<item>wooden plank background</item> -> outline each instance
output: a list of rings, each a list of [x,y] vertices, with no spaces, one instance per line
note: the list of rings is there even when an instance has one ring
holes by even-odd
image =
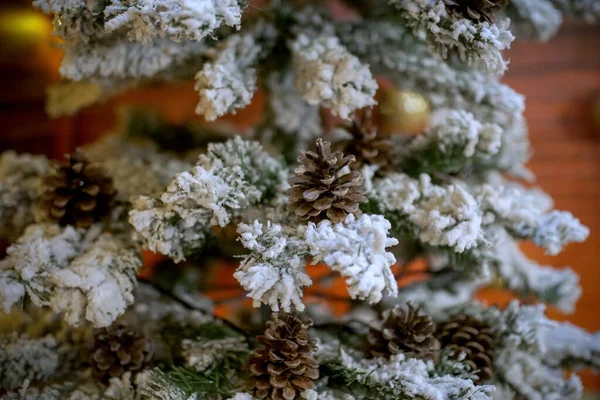
[[[507,55],[511,60],[510,70],[505,79],[508,84],[527,97],[527,115],[534,155],[529,165],[537,177],[537,183],[555,199],[556,208],[572,211],[592,232],[587,242],[570,246],[557,257],[549,257],[533,246],[525,245],[529,255],[541,262],[557,266],[569,265],[579,273],[584,293],[574,314],[566,316],[549,309],[553,318],[568,320],[589,330],[600,331],[600,126],[593,121],[593,103],[600,100],[600,26],[591,26],[576,22],[568,22],[557,37],[545,44],[518,41]],[[48,48],[45,38],[42,42],[0,47],[0,119],[2,126],[0,133],[0,150],[10,149],[59,156],[73,150],[77,146],[93,140],[114,125],[116,109],[124,104],[139,103],[160,107],[176,122],[193,116],[197,97],[190,84],[135,92],[122,96],[107,104],[86,109],[79,116],[51,121],[46,118],[43,109],[44,86],[56,77],[58,55]],[[257,119],[256,106],[240,112],[236,121],[246,124]],[[583,377],[587,388],[600,388],[600,377],[584,371]],[[490,301],[499,302],[508,300],[505,295],[489,291],[485,294]]]

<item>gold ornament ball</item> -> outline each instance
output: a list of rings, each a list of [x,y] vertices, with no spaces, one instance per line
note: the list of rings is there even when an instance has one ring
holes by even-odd
[[[379,110],[381,117],[381,125],[384,132],[391,134],[398,134],[415,135],[421,133],[425,127],[430,113],[430,109],[428,101],[420,94],[413,92],[400,90],[393,88],[389,88],[382,91],[379,103]]]

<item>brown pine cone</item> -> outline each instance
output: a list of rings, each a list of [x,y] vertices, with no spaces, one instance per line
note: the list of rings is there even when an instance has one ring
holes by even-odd
[[[280,400],[291,400],[300,399],[303,392],[314,387],[314,382],[319,376],[318,364],[311,354],[314,348],[314,343],[310,338],[305,324],[296,315],[278,315],[267,323],[267,328],[264,335],[258,336],[256,340],[264,346],[253,353],[249,360],[249,367],[251,375],[247,386],[252,392],[253,396],[259,399]]]
[[[393,164],[395,156],[394,151],[394,144],[389,138],[378,135],[377,128],[373,118],[373,111],[370,107],[355,113],[355,117],[351,125],[347,130],[352,135],[352,139],[345,140],[341,141],[336,144],[336,149],[348,154],[352,154],[356,157],[356,161],[349,166],[354,170],[360,169],[364,165],[375,165],[379,166],[381,170],[388,168]]]
[[[329,142],[318,139],[316,144],[318,152],[302,151],[297,161],[302,165],[295,170],[295,175],[290,182],[292,187],[288,190],[289,198],[289,209],[295,213],[301,220],[318,222],[326,218],[335,223],[343,222],[348,214],[360,215],[359,204],[366,201],[361,173],[356,171],[341,175],[341,170],[348,165],[355,161],[355,157],[351,155],[345,156],[339,151],[332,153]]]
[[[494,22],[495,13],[508,4],[510,0],[443,0],[449,13],[459,18],[465,18],[477,22],[481,22],[485,21],[490,23]]]
[[[151,341],[137,331],[122,324],[116,323],[107,328],[98,329],[95,333],[94,338],[94,342],[90,361],[95,376],[105,379],[112,377],[119,377],[128,371],[139,371],[152,359],[153,353],[152,345]]]
[[[480,379],[475,383],[480,383],[490,379],[493,375],[493,363],[495,355],[495,343],[493,331],[485,322],[466,315],[460,315],[440,326],[437,335],[443,347],[452,348],[457,356],[463,352],[465,356],[464,362],[467,363]]]
[[[366,352],[369,357],[378,357],[387,356],[404,353],[411,357],[436,359],[437,357],[440,345],[435,336],[436,325],[430,316],[426,315],[420,313],[420,309],[409,303],[406,307],[397,306],[390,310],[385,320],[381,329],[370,328],[367,338]]]
[[[42,200],[47,211],[49,218],[63,225],[71,225],[84,228],[99,220],[110,212],[115,202],[115,191],[112,180],[99,165],[89,162],[83,153],[79,151],[69,156],[67,162],[61,165],[45,178],[44,182],[46,187]]]

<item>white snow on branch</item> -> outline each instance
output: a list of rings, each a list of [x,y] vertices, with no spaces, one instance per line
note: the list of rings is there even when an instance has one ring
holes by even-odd
[[[548,40],[555,35],[562,24],[563,20],[562,14],[553,4],[551,0],[511,0],[508,4],[505,11],[506,15],[511,18],[511,29],[519,39],[521,35],[528,37],[532,37],[544,41]]]
[[[35,204],[37,199],[43,191],[42,176],[47,172],[50,164],[48,159],[43,156],[37,156],[26,154],[19,155],[12,151],[8,151],[0,154],[0,237],[7,238],[12,241],[16,240],[22,233],[28,224],[34,222]]]
[[[224,25],[239,28],[243,11],[241,2],[237,0],[112,0],[104,11],[105,21],[105,29],[109,32],[125,29],[130,40],[146,43],[157,37],[166,37],[177,42],[183,39],[198,41],[213,33],[218,28]]]
[[[233,214],[239,210],[255,205],[264,200],[270,192],[275,193],[286,185],[287,173],[283,166],[264,151],[258,142],[245,141],[238,137],[223,143],[210,143],[207,154],[201,155],[197,166],[191,170],[178,174],[159,199],[141,197],[134,204],[134,208],[130,213],[130,222],[149,249],[169,256],[178,261],[183,260],[187,254],[200,249],[204,242],[206,233],[210,227],[215,225],[224,226],[228,224]]]
[[[478,242],[483,239],[482,224],[482,213],[476,200],[463,187],[456,185],[450,185],[446,187],[439,187],[424,200],[420,202],[418,206],[409,217],[411,222],[419,228],[419,240],[434,246],[448,246],[453,248],[455,252],[461,253],[477,246]]]
[[[502,130],[499,126],[487,123],[482,123],[476,120],[473,114],[460,110],[451,110],[433,119],[432,124],[423,135],[416,136],[409,146],[412,151],[418,151],[433,145],[437,147],[442,154],[451,153],[456,150],[461,149],[463,158],[472,158],[476,156],[483,159],[488,158],[500,151]]]
[[[269,109],[268,117],[272,119],[272,126],[266,126],[267,132],[261,132],[263,139],[277,142],[280,135],[285,136],[284,140],[294,143],[293,149],[284,149],[296,155],[302,150],[310,147],[318,137],[322,136],[323,132],[322,120],[317,106],[310,105],[296,92],[294,75],[291,70],[287,70],[282,73],[272,73],[267,80],[269,97],[268,101]]]
[[[296,73],[296,89],[310,105],[322,105],[330,108],[333,113],[345,119],[355,110],[375,104],[374,96],[378,86],[367,65],[363,64],[342,45],[337,37],[324,35],[314,37],[300,33],[290,45],[293,53],[293,63]]]
[[[303,287],[311,285],[312,281],[305,271],[305,257],[307,253],[305,244],[296,236],[286,234],[281,225],[269,222],[263,224],[255,220],[252,225],[240,224],[238,230],[241,242],[250,252],[241,263],[234,276],[254,301],[254,306],[258,307],[262,303],[270,306],[273,311],[281,310],[288,312],[294,310],[303,311],[305,307],[302,302],[303,292]]]
[[[581,400],[583,392],[583,386],[578,376],[573,373],[569,378],[565,378],[562,370],[553,370],[544,365],[539,358],[535,357],[528,353],[523,351],[506,351],[499,354],[495,362],[495,367],[497,372],[509,386],[516,398],[525,398],[531,400]]]
[[[600,332],[590,333],[570,323],[564,322],[555,327],[547,329],[542,336],[542,340],[544,345],[544,361],[549,365],[559,368],[567,368],[583,369],[589,367],[595,370],[600,370]]]
[[[45,224],[29,225],[21,238],[7,249],[7,258],[0,263],[0,300],[5,312],[9,312],[13,305],[21,302],[26,293],[36,306],[49,306],[54,312],[63,313],[68,324],[77,325],[84,318],[97,327],[109,326],[134,301],[132,292],[136,283],[136,273],[142,263],[134,249],[124,247],[123,240],[109,235],[101,235],[99,227],[95,227],[86,234],[71,227],[62,228],[56,225]]]
[[[399,212],[403,214],[410,214],[415,208],[415,204],[421,197],[421,185],[419,180],[414,179],[403,173],[391,173],[379,179],[374,180],[372,190],[368,193],[370,197],[375,198],[380,208],[384,212]]]
[[[0,336],[0,387],[7,389],[9,391],[21,387],[25,381],[43,382],[52,378],[61,372],[63,365],[61,365],[61,355],[58,343],[55,337],[49,335],[36,339],[30,338],[26,335],[18,335],[16,333],[6,336]]]
[[[119,80],[138,80],[173,76],[190,78],[194,73],[188,69],[187,64],[202,62],[208,47],[204,42],[185,41],[177,43],[165,38],[155,40],[148,44],[143,44],[136,42],[130,42],[125,39],[117,38],[113,40],[106,40],[91,46],[87,43],[65,48],[65,54],[60,65],[60,73],[63,78],[74,81],[110,79],[119,83],[123,83]]]
[[[382,216],[364,214],[357,218],[352,215],[347,216],[343,223],[333,224],[326,219],[318,224],[309,223],[305,233],[305,240],[316,263],[322,261],[346,278],[349,293],[352,298],[366,300],[372,304],[381,301],[384,293],[395,297],[398,293],[397,283],[390,267],[396,263],[395,257],[385,249],[395,245],[399,242],[387,235],[392,225]]]
[[[586,240],[589,234],[589,228],[581,224],[581,222],[569,212],[555,210],[540,216],[533,227],[524,224],[515,228],[515,230],[518,234],[528,238],[536,245],[545,249],[548,254],[553,255],[557,254],[568,244],[574,242],[582,242]]]
[[[437,377],[431,377],[432,365],[415,358],[406,358],[404,354],[393,355],[389,359],[381,358],[356,360],[343,350],[340,350],[339,362],[346,371],[353,376],[358,376],[359,383],[370,390],[370,393],[377,394],[377,398],[392,399],[403,398],[412,399],[445,400],[455,398],[467,400],[490,400],[494,387],[489,385],[475,386],[471,380],[449,376]],[[363,398],[373,398],[369,396]]]
[[[231,35],[215,49],[208,54],[211,60],[205,63],[202,68],[195,76],[195,90],[199,91],[200,101],[196,109],[196,113],[204,116],[208,121],[212,121],[223,115],[244,107],[250,103],[256,89],[257,74],[256,70],[260,54],[268,44],[258,36],[268,36],[271,29],[269,25],[259,25],[253,31]]]
[[[552,0],[553,3],[562,11],[571,15],[582,18],[589,23],[593,23],[600,20],[600,3],[596,0]]]
[[[580,297],[582,292],[579,282],[579,276],[570,268],[557,269],[550,266],[542,266],[527,258],[522,252],[515,241],[503,234],[504,238],[495,237],[495,252],[497,259],[495,263],[498,274],[502,277],[508,288],[522,296],[533,296],[538,300],[554,305],[564,312],[569,313],[574,311],[576,302]]]
[[[495,24],[487,22],[475,22],[465,18],[455,20],[448,14],[444,0],[389,0],[390,4],[396,6],[401,12],[408,26],[414,29],[417,36],[426,39],[431,48],[445,58],[454,50],[462,59],[490,74],[501,75],[507,70],[507,63],[503,60],[501,52],[509,48],[514,38],[508,28],[509,20],[499,20]]]

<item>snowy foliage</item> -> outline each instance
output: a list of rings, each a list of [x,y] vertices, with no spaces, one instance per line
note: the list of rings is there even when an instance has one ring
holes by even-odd
[[[103,79],[109,79],[113,81],[126,80],[141,80],[156,77],[162,75],[166,77],[182,74],[182,69],[195,59],[202,60],[207,50],[207,45],[202,42],[186,41],[178,44],[167,39],[158,39],[147,45],[122,39],[118,39],[109,43],[97,45],[93,47],[83,45],[66,49],[60,68],[60,72],[63,78],[75,81],[89,80],[102,82]]]
[[[312,281],[305,271],[305,259],[306,251],[305,244],[294,235],[286,235],[281,225],[255,221],[252,225],[240,224],[238,230],[241,242],[250,252],[241,263],[234,275],[253,300],[254,306],[258,307],[262,303],[270,306],[273,311],[281,310],[288,312],[294,310],[303,311],[305,307],[302,301],[303,292],[302,288],[311,285]]]
[[[301,33],[291,45],[293,53],[293,63],[296,73],[296,89],[310,105],[322,105],[330,108],[333,113],[343,118],[348,118],[352,111],[375,104],[374,96],[377,89],[377,84],[367,66],[363,64],[343,46],[335,36],[324,36],[312,37]]]
[[[110,379],[107,386],[100,385],[95,381],[87,377],[83,377],[77,380],[49,384],[42,387],[30,386],[30,382],[26,381],[18,392],[10,392],[1,399],[5,400],[137,400],[136,391],[133,385],[142,385],[144,373],[138,374],[134,381],[130,372],[126,372],[122,377],[116,377]]]
[[[431,47],[445,58],[446,58],[451,50],[457,52],[461,58],[481,68],[486,72],[498,75],[504,73],[507,67],[502,57],[501,52],[509,47],[514,37],[508,29],[509,21],[499,21],[495,24],[484,22],[477,23],[465,18],[454,20],[449,16],[443,0],[391,0],[390,3],[398,7],[405,18],[407,25],[415,30],[416,35],[426,39]]]
[[[436,246],[449,246],[459,253],[476,246],[483,237],[481,228],[482,216],[476,201],[465,189],[457,185],[451,185],[445,188],[438,188],[423,201],[419,205],[410,216],[410,220],[420,229],[419,238],[424,242]]]
[[[580,17],[591,23],[600,20],[600,3],[595,0],[551,0],[555,6],[565,13],[579,17]]]
[[[109,32],[126,29],[128,38],[135,41],[146,43],[157,37],[167,37],[176,41],[186,39],[198,41],[211,34],[222,25],[240,28],[242,10],[242,2],[235,0],[136,0],[114,0],[106,8],[104,12],[105,20],[105,29]]]
[[[126,247],[122,240],[113,236],[100,234],[99,229],[92,229],[87,233],[68,227],[62,228],[55,225],[38,224],[29,226],[21,238],[7,249],[7,258],[0,263],[0,301],[5,312],[9,312],[13,305],[21,303],[26,293],[36,306],[47,306],[57,313],[63,312],[65,320],[75,326],[84,319],[99,327],[109,326],[134,301],[132,292],[136,282],[136,273],[142,262],[135,251]]]
[[[159,196],[173,180],[176,174],[192,168],[193,164],[176,158],[171,154],[160,151],[154,143],[141,141],[133,142],[116,135],[110,135],[86,148],[86,154],[94,161],[102,164],[109,176],[113,179],[113,183],[121,201],[128,201],[139,196]]]
[[[558,30],[563,22],[563,18],[561,13],[550,0],[511,0],[506,10],[506,14],[511,20],[511,30],[519,37],[523,36],[536,38],[544,41],[550,39]]]
[[[449,246],[456,252],[461,253],[478,245],[483,240],[482,221],[482,212],[476,199],[464,188],[458,185],[451,185],[443,186],[432,184],[430,175],[421,174],[419,181],[403,174],[395,173],[373,183],[373,189],[369,195],[385,213],[395,220],[412,223],[406,228],[423,242],[432,246]]]
[[[470,160],[482,163],[488,162],[492,156],[500,151],[502,139],[502,129],[496,125],[477,121],[473,115],[465,111],[457,111],[453,110],[433,119],[432,124],[424,134],[416,136],[408,145],[408,161],[415,165],[406,166],[412,170],[417,169],[423,172],[455,172],[467,166]]]
[[[66,366],[62,364],[62,358],[57,341],[53,336],[48,335],[38,339],[33,339],[23,335],[14,334],[9,336],[0,336],[0,387],[5,388],[9,390],[19,388],[25,380],[32,381],[46,381],[58,375]]]
[[[212,60],[204,64],[203,68],[196,74],[196,79],[195,89],[199,92],[200,101],[196,109],[197,113],[205,116],[207,120],[211,121],[227,113],[232,112],[249,104],[256,89],[256,67],[262,48],[254,32],[233,35],[228,38],[216,49],[208,53]]]
[[[261,202],[285,183],[285,171],[279,163],[265,152],[257,142],[245,141],[238,137],[221,144],[210,144],[206,154],[201,155],[197,166],[190,171],[179,173],[159,199],[141,197],[135,201],[134,208],[130,214],[130,222],[149,249],[169,256],[177,261],[184,259],[185,255],[200,249],[211,226],[224,226],[228,224],[233,213]]]
[[[348,0],[327,8],[324,2],[270,1],[243,14],[247,0],[34,0],[35,7],[53,16],[58,45],[64,52],[58,85],[50,89],[47,110],[54,116],[67,115],[139,85],[194,79],[200,100],[196,111],[210,121],[249,105],[258,89],[267,108],[260,124],[246,133],[263,141],[268,150],[290,162],[289,166],[268,154],[258,143],[237,138],[206,145],[204,138],[191,139],[192,145],[207,149],[194,165],[186,148],[170,153],[171,139],[180,144],[201,131],[185,130],[179,138],[161,137],[161,128],[126,125],[121,137],[107,138],[85,150],[93,162],[102,163],[119,194],[109,224],[83,229],[36,223],[48,159],[5,152],[0,158],[0,234],[13,241],[0,265],[0,306],[28,316],[19,323],[20,334],[0,338],[0,387],[16,388],[1,397],[11,400],[140,400],[253,399],[245,386],[247,357],[257,343],[253,339],[260,312],[222,324],[214,314],[216,304],[191,289],[210,280],[193,260],[137,285],[140,246],[179,261],[226,249],[243,255],[234,276],[256,306],[272,312],[303,312],[317,321],[309,334],[319,342],[314,352],[321,375],[314,388],[299,394],[305,400],[413,399],[426,400],[502,399],[569,400],[582,396],[580,378],[564,375],[563,369],[600,368],[600,337],[567,323],[556,323],[545,317],[545,303],[571,313],[581,292],[578,276],[569,268],[555,269],[526,258],[517,241],[528,240],[553,256],[571,242],[582,242],[590,232],[571,213],[553,210],[552,200],[540,190],[527,188],[514,180],[533,178],[525,166],[530,157],[524,97],[499,81],[508,64],[501,55],[512,44],[513,31],[544,40],[555,34],[566,14],[591,21],[600,18],[600,3],[594,0],[513,0],[490,21],[474,21],[449,12],[445,0]],[[356,110],[375,105],[376,76],[399,90],[423,94],[433,113],[420,136],[390,136],[397,157],[387,170],[372,165],[360,166],[368,201],[341,224],[325,220],[300,223],[289,209],[288,182],[295,172],[298,151],[309,150],[318,136],[341,141],[336,118],[349,119]],[[477,386],[463,358],[446,348],[436,360],[424,361],[401,354],[388,358],[362,359],[359,340],[376,314],[408,301],[416,302],[440,324],[463,312],[486,322],[494,332],[495,353],[491,385]],[[157,340],[158,367],[102,382],[92,379],[77,357],[86,338],[78,330],[111,325],[118,318]],[[338,273],[348,286],[350,312],[337,320],[325,304],[302,303],[313,282],[325,290]],[[488,307],[474,299],[478,290],[493,283],[521,297],[528,305],[512,302],[505,308]],[[312,282],[309,263],[324,264],[333,270]],[[42,328],[25,324],[36,319],[35,305],[48,315]],[[343,3],[355,9],[343,18],[333,9]],[[400,290],[392,269],[398,259],[398,275],[407,274]],[[228,242],[235,224],[242,249]],[[233,134],[220,123],[217,134]],[[415,261],[426,264],[423,270],[412,270]]]
[[[570,212],[554,211],[541,215],[534,226],[523,225],[516,227],[515,231],[518,235],[529,238],[536,245],[543,248],[551,255],[555,255],[559,253],[566,244],[573,242],[583,242],[589,236],[589,229],[580,223],[579,219],[575,218]]]
[[[353,298],[366,300],[370,303],[376,303],[380,301],[385,293],[391,296],[396,296],[398,292],[396,280],[390,268],[396,261],[395,257],[385,249],[395,245],[399,242],[394,238],[387,236],[392,225],[383,216],[364,214],[357,218],[350,214],[343,223],[333,224],[327,220],[323,221],[318,224],[309,223],[305,233],[305,239],[315,263],[322,261],[346,278],[349,294]]]
[[[554,305],[563,311],[569,313],[574,311],[576,302],[582,294],[578,276],[571,268],[557,269],[550,266],[542,266],[527,258],[518,247],[517,243],[504,235],[496,238],[496,247],[495,251],[497,258],[494,263],[497,272],[504,281],[508,289],[513,291],[524,297],[532,296],[538,300]]]
[[[541,337],[544,345],[544,362],[553,367],[561,368],[568,367],[574,369],[583,369],[589,367],[596,370],[600,369],[600,333],[596,333],[592,334],[570,323],[566,322],[545,330]]]
[[[294,84],[296,79],[291,71],[286,71],[282,74],[274,73],[269,77],[267,84],[269,95],[269,109],[267,117],[272,119],[271,124],[266,126],[261,133],[263,140],[274,142],[281,141],[285,144],[292,141],[293,147],[286,150],[292,153],[291,158],[295,158],[301,150],[309,147],[324,132],[318,106],[308,105],[297,92]]]
[[[490,395],[493,391],[493,386],[475,386],[471,380],[458,378],[450,376],[438,377],[431,377],[432,365],[413,358],[407,358],[402,354],[391,356],[389,360],[382,358],[370,360],[363,359],[358,361],[342,350],[338,360],[340,364],[335,366],[341,376],[357,376],[358,389],[352,392],[355,399],[367,399],[378,398],[388,400],[401,398],[412,399],[443,400],[454,398],[478,400],[491,399]],[[361,393],[361,389],[366,393]]]
[[[34,221],[35,202],[43,190],[42,177],[49,169],[49,162],[45,157],[26,154],[19,155],[11,151],[0,154],[0,236],[12,240],[16,240],[24,230],[27,225]]]
[[[228,338],[213,340],[198,340],[184,339],[181,344],[182,348],[182,354],[185,360],[185,365],[198,372],[202,372],[222,361],[228,357],[236,356],[248,352],[248,346],[245,338],[241,337]]]

